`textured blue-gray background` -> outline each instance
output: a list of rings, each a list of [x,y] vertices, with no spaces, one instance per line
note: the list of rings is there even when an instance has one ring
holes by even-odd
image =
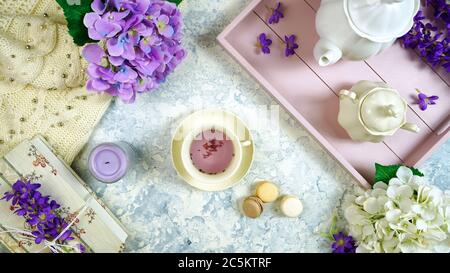
[[[315,232],[317,226],[328,218],[345,190],[352,186],[351,177],[315,141],[302,127],[281,108],[279,117],[280,123],[279,130],[268,131],[253,122],[252,115],[262,112],[264,107],[277,111],[276,103],[262,89],[216,42],[216,37],[250,1],[246,0],[187,0],[182,8],[185,20],[185,45],[190,55],[182,65],[156,93],[141,95],[135,105],[124,105],[117,101],[109,110],[96,131],[88,146],[76,162],[75,167],[111,208],[127,228],[130,234],[127,251],[135,252],[328,252],[328,246]],[[170,140],[173,129],[183,117],[197,108],[210,106],[226,108],[238,114],[251,125],[257,144],[255,163],[250,173],[241,184],[227,191],[215,193],[205,193],[192,188],[179,179],[171,165],[170,150]],[[115,185],[106,186],[92,180],[85,169],[87,153],[96,143],[113,140],[125,140],[135,145],[143,157],[129,177]],[[242,216],[238,209],[238,200],[251,192],[253,181],[258,178],[271,179],[279,185],[283,193],[298,195],[304,201],[305,211],[299,219],[289,219],[280,217],[275,209],[269,206],[259,220],[251,220]],[[449,189],[450,153],[450,143],[446,143],[426,163],[423,168],[430,180],[444,189]]]
[[[185,35],[184,44],[190,54],[187,59],[156,93],[140,95],[134,105],[125,105],[117,101],[110,108],[94,133],[89,143],[74,164],[75,169],[101,197],[127,228],[130,236],[127,246],[128,252],[329,252],[328,246],[315,232],[318,225],[328,219],[345,190],[352,188],[352,179],[338,163],[328,155],[304,129],[269,97],[262,89],[216,42],[216,37],[251,0],[187,0],[182,7],[185,20]],[[257,151],[253,168],[241,184],[229,190],[216,193],[201,192],[187,185],[178,178],[171,164],[170,151],[171,134],[180,119],[199,107],[223,107],[238,114],[251,125],[256,141]],[[108,186],[96,182],[90,177],[86,168],[86,157],[97,142],[124,140],[133,144],[142,156],[135,168],[126,179],[116,184]],[[280,186],[282,193],[298,195],[304,203],[305,211],[299,219],[289,219],[281,217],[275,208],[269,206],[259,220],[251,220],[242,216],[238,209],[238,200],[251,193],[253,181],[260,178],[273,180]],[[430,181],[444,189],[450,189],[450,143],[446,142],[422,167]],[[265,109],[279,110],[279,129],[264,130],[265,126],[256,126],[252,119]]]

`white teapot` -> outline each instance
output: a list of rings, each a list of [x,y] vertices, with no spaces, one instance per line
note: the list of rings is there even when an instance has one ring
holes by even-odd
[[[322,0],[316,19],[316,28],[318,33],[321,38],[314,48],[314,55],[320,66],[327,66],[335,63],[342,58],[350,60],[363,60],[379,53],[386,48],[392,45],[398,37],[405,35],[413,27],[413,19],[420,7],[420,0]]]
[[[342,90],[340,93],[340,111],[338,117],[338,122],[347,132],[353,140],[361,141],[380,142],[384,140],[384,137],[393,135],[399,128],[415,132],[419,132],[419,126],[406,122],[407,103],[399,94],[399,93],[382,82],[361,81],[349,90]]]

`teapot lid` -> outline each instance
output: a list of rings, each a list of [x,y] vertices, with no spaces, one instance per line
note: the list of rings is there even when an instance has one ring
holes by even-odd
[[[406,103],[395,90],[381,88],[373,91],[366,96],[361,105],[361,111],[360,113],[362,121],[367,128],[375,132],[388,132],[397,129],[403,125],[405,121]]]
[[[413,26],[413,19],[420,7],[420,0],[344,0],[344,9],[348,20],[353,30],[359,35],[372,41],[382,43],[391,41],[406,34]]]

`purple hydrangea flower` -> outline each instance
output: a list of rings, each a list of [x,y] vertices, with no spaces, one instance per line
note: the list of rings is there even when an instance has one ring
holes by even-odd
[[[439,98],[439,97],[434,95],[430,96],[428,96],[418,90],[417,89],[418,95],[418,100],[419,108],[423,111],[427,110],[429,104],[430,105],[434,105],[438,102],[436,102]]]
[[[270,9],[272,12],[268,20],[269,24],[274,24],[279,23],[280,19],[285,17],[284,16],[284,15],[282,11],[281,12],[282,6],[281,2],[278,2],[275,8],[270,8]]]
[[[291,35],[289,36],[285,36],[286,49],[285,50],[285,56],[287,57],[291,56],[295,54],[295,49],[299,48],[299,46],[296,42],[296,37],[295,35]]]
[[[100,15],[93,13],[88,13],[84,18],[84,23],[88,30],[88,34],[90,38],[96,40],[100,40],[113,37],[121,31],[122,29],[119,23],[114,20],[111,20],[112,16],[105,16],[101,17]]]
[[[103,58],[107,56],[106,55],[103,48],[96,44],[92,44],[86,46],[83,51],[84,58],[89,62],[98,65],[102,65]]]
[[[182,34],[181,30],[182,24],[181,13],[174,3],[162,0],[94,0],[91,5],[93,12],[86,14],[83,22],[88,29],[89,38],[102,42],[97,45],[88,45],[83,50],[83,55],[89,63],[87,71],[89,78],[87,85],[88,91],[105,92],[111,95],[120,97],[124,102],[130,103],[135,101],[136,94],[151,91],[158,87],[186,56],[186,52],[181,45]]]
[[[144,14],[148,10],[151,1],[143,0],[133,0],[135,1],[129,0],[121,1],[115,0],[117,5],[116,8],[119,9],[123,9],[130,10],[132,13],[137,14]]]
[[[121,35],[116,38],[109,39],[107,42],[107,46],[108,52],[111,56],[116,57],[122,57],[125,59],[134,60],[135,56],[135,51],[134,42],[135,44],[133,37],[128,33],[122,33]]]
[[[264,54],[270,54],[270,52],[271,52],[269,47],[272,43],[272,40],[268,38],[266,34],[265,33],[261,33],[258,37],[257,45],[261,50]]]
[[[335,253],[355,253],[356,251],[356,243],[352,236],[348,236],[343,233],[344,232],[339,232],[339,233],[332,235],[334,240],[331,246],[332,248],[332,252]]]
[[[141,51],[146,54],[147,54],[151,53],[152,49],[153,48],[161,45],[162,41],[163,41],[156,32],[152,32],[154,33],[151,33],[144,38],[140,40],[139,46]]]
[[[171,38],[174,33],[174,31],[173,27],[169,24],[170,20],[170,18],[166,15],[160,15],[156,21],[157,28],[160,34],[167,38]]]
[[[6,192],[1,200],[5,200],[11,203],[13,209],[15,214],[24,218],[26,222],[29,226],[34,237],[36,244],[41,244],[44,240],[52,241],[58,237],[57,243],[62,245],[73,239],[73,233],[70,229],[61,234],[68,225],[65,219],[60,216],[58,210],[61,206],[55,200],[51,200],[49,196],[45,196],[37,190],[41,187],[41,184],[28,181],[26,182],[19,180],[15,183],[14,183],[10,192]]]
[[[105,2],[106,1],[98,0],[93,0],[93,3],[92,1],[91,6],[92,10],[98,13],[104,13],[109,3],[109,0]]]

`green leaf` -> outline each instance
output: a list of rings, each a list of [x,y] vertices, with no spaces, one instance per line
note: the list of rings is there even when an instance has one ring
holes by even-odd
[[[170,2],[174,3],[178,6],[182,1],[183,0],[167,0]]]
[[[375,178],[375,182],[383,182],[388,184],[391,179],[396,177],[396,174],[398,170],[402,165],[396,165],[384,166],[380,164],[376,163],[375,166],[376,171]],[[414,175],[422,177],[425,175],[417,169],[412,167],[407,167],[410,168]]]
[[[89,38],[88,33],[88,29],[84,26],[83,21],[84,17],[86,13],[92,12],[91,5],[92,0],[56,0],[63,10],[66,19],[68,24],[69,33],[73,38],[76,45],[82,46],[86,44],[86,43],[95,42]]]
[[[409,167],[412,171],[414,175],[421,177],[424,177],[424,174],[419,170],[413,167]]]

